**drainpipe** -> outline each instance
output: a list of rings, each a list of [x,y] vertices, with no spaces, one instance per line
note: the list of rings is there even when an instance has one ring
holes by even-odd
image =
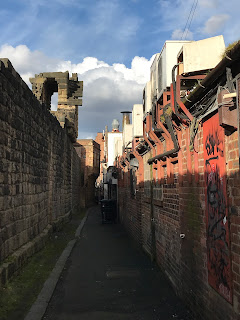
[[[213,84],[222,74],[226,67],[230,66],[234,61],[240,58],[240,40],[227,54],[210,73],[206,76],[196,88],[195,90],[188,95],[188,100],[181,101],[185,108],[193,106],[195,102],[203,97],[209,86]],[[179,151],[179,146],[178,141],[174,133],[174,130],[171,121],[170,117],[166,113],[166,108],[170,105],[164,106],[164,116],[170,133],[174,144],[174,148],[173,149],[162,154],[156,156],[148,160],[149,165],[156,160],[159,160],[163,158]],[[175,70],[178,65],[175,65],[172,70],[173,90],[171,90],[172,94],[170,94],[174,96],[174,111],[177,116],[183,120],[187,120],[190,118],[185,115],[181,115],[178,110],[178,107],[176,99],[176,91],[175,74]],[[201,111],[200,111],[194,115],[195,117],[199,115]],[[183,107],[180,105],[181,109]],[[157,131],[155,127],[155,131]]]
[[[139,163],[139,169],[138,167],[139,175],[139,184],[141,185],[144,181],[144,170],[143,159],[138,153],[136,150],[137,146],[136,143],[136,139],[134,139],[133,142],[133,148],[132,153],[138,161]]]
[[[147,114],[146,119],[146,129],[144,125],[143,131],[143,135],[145,140],[151,148],[153,153],[153,157],[156,157],[156,152],[155,148],[151,142],[149,140],[146,134],[147,133],[148,135],[150,130],[149,127],[149,118],[150,116],[151,115]],[[156,180],[156,176],[155,167],[152,169],[154,170],[153,173],[153,178],[155,182]],[[153,160],[151,163],[148,164],[152,164]]]
[[[123,161],[123,157],[122,155],[119,159],[119,165],[123,171],[125,170],[125,166],[123,166],[122,162],[125,162]]]
[[[153,151],[154,156],[156,155],[156,151],[153,145],[149,140],[147,136],[148,133],[149,135],[148,125],[149,127],[148,121],[148,117],[150,116],[149,113],[146,117],[146,127],[147,127],[146,129],[144,125],[143,132],[143,136],[145,141],[146,141]]]
[[[161,129],[160,130],[156,128],[155,121],[153,122],[155,131],[164,131],[167,136],[167,137],[171,136],[172,141],[174,145],[173,149],[157,155],[148,160],[149,165],[150,164],[155,161],[161,159],[179,151],[180,147],[176,136],[174,132],[174,130],[171,119],[167,111],[171,104],[171,106],[175,114],[181,119],[185,121],[187,120],[191,120],[191,122],[194,118],[186,108],[182,101],[177,99],[176,95],[177,97],[176,90],[175,71],[179,64],[178,62],[172,69],[172,83],[170,91],[171,93],[171,103],[166,105],[163,109],[163,113],[168,129],[168,131],[165,127],[161,121],[158,123],[161,127]],[[178,105],[180,105],[181,109],[185,112],[185,115],[180,114],[178,109]],[[156,107],[154,103],[153,113],[155,118]]]
[[[159,139],[155,133],[152,129],[153,123],[153,118],[151,122],[151,120],[150,116],[148,117],[147,117],[146,121],[149,121],[147,126],[149,131],[148,130],[149,135],[151,138],[156,144],[157,150],[157,154],[160,154],[161,150],[162,143]],[[161,164],[159,160],[157,164],[158,176],[158,181],[161,182]],[[166,129],[166,134],[168,138],[170,138],[170,134],[169,133],[164,126],[165,131]]]
[[[163,130],[167,135],[168,137],[169,135],[169,134],[164,125],[159,121],[158,123],[158,120],[156,116],[157,110],[157,102],[156,104],[154,103],[152,107],[152,126],[155,132],[161,132],[162,134]],[[158,128],[157,125],[158,124],[161,128]]]
[[[126,163],[127,168],[129,169],[130,165],[130,163],[127,157],[127,155],[124,151],[122,158],[123,158],[125,163]]]
[[[149,165],[150,164],[157,160],[159,160],[172,154],[178,152],[180,148],[179,145],[177,138],[174,132],[174,130],[170,116],[167,114],[167,110],[169,106],[170,105],[166,105],[163,110],[163,112],[169,132],[171,136],[174,146],[174,148],[166,152],[157,155],[148,160]]]
[[[119,164],[120,167],[124,172],[125,168],[121,163],[120,161]]]
[[[172,101],[172,96],[173,94],[174,104],[174,111],[177,116],[181,119],[184,120],[188,120],[188,119],[192,121],[193,120],[193,116],[191,114],[185,106],[181,99],[177,99],[176,88],[175,72],[176,68],[182,63],[177,63],[172,69],[172,86],[173,90],[171,90],[171,99]],[[180,106],[183,111],[184,111],[185,115],[180,114],[178,109],[178,105]]]
[[[237,108],[238,124],[237,131],[238,129],[238,142],[239,158],[239,168],[240,166],[240,127],[239,120],[240,122],[239,115],[239,102],[240,104],[239,97],[239,92],[240,88],[239,84],[240,78],[239,76],[236,80],[236,89],[237,99],[236,97]]]
[[[191,120],[194,118],[193,117],[187,109],[181,100],[182,99],[177,99],[176,88],[175,72],[176,68],[182,63],[177,63],[172,69],[172,83],[170,87],[171,103],[169,104],[174,112],[180,119],[185,120]],[[158,132],[162,132],[160,131],[162,130],[166,131],[164,126],[161,122],[157,123],[162,127],[160,129],[156,127],[156,109],[157,103],[155,104],[154,102],[153,107],[153,125],[154,131]],[[180,114],[178,110],[178,106],[179,104],[181,108],[185,113],[185,115]]]

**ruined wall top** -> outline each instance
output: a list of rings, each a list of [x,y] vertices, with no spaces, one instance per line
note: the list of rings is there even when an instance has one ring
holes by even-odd
[[[30,78],[30,82],[32,83],[32,90],[35,95],[40,102],[42,104],[46,105],[49,110],[51,109],[51,98],[54,92],[58,92],[58,106],[57,111],[50,111],[57,119],[62,127],[67,129],[70,138],[72,142],[75,142],[78,135],[78,106],[82,106],[83,85],[83,81],[78,81],[77,73],[73,73],[71,78],[68,71],[67,72],[46,72],[35,75],[35,78]]]
[[[58,105],[77,106],[81,106],[82,104],[83,85],[83,81],[78,81],[77,73],[73,73],[70,78],[68,70],[67,72],[47,72],[36,74],[34,78],[29,78],[32,85],[32,90],[35,95],[40,102],[46,104],[50,110],[51,102],[51,97],[54,92],[58,92]]]

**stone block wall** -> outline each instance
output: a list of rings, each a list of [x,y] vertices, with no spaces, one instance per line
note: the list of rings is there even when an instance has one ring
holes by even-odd
[[[45,106],[40,104],[32,92],[14,69],[8,59],[1,59],[0,64],[0,263],[21,247],[33,240],[44,232],[49,226],[60,218],[68,215],[79,207],[80,189],[80,160],[66,132],[60,125],[58,121]]]

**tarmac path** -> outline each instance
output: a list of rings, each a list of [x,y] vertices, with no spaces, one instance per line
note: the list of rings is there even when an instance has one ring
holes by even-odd
[[[144,253],[138,250],[121,225],[117,224],[102,224],[99,206],[91,208],[81,236],[68,259],[43,319],[50,320],[131,320],[165,320],[174,319],[189,320],[193,319],[174,292],[166,278]]]

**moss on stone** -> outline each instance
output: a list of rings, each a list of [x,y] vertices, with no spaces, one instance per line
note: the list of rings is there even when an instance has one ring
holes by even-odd
[[[222,54],[222,58],[226,57],[227,55],[228,57],[228,54],[237,44],[240,40],[233,42],[228,45],[225,49],[224,53]]]
[[[54,267],[59,257],[69,241],[75,237],[75,231],[85,214],[85,210],[81,209],[77,214],[73,214],[71,221],[62,226],[62,229],[52,233],[46,246],[31,258],[18,275],[8,282],[6,286],[0,289],[0,320],[11,320],[24,319],[24,317],[36,299],[50,273]]]

